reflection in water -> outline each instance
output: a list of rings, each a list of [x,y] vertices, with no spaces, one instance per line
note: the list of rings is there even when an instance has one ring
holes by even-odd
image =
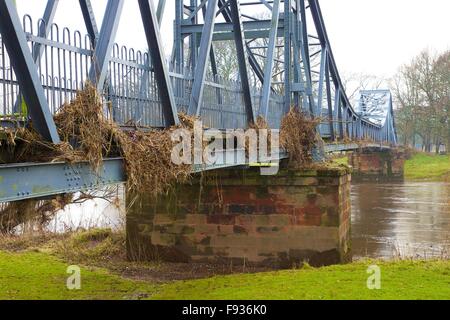
[[[48,225],[47,230],[53,232],[60,233],[82,229],[101,228],[109,228],[113,230],[123,230],[125,227],[125,189],[123,185],[112,187],[92,193],[96,198],[85,202],[81,204],[73,204],[68,206],[65,210],[58,213]]]
[[[352,185],[352,235],[353,239],[352,248],[354,258],[369,257],[377,258],[408,257],[424,258],[448,256],[450,245],[450,184],[442,182],[407,182],[399,183],[376,184],[372,183]]]
[[[46,230],[53,233],[64,233],[64,232],[95,228],[109,228],[113,230],[120,230],[124,229],[125,223],[125,217],[123,205],[121,206],[102,199],[94,199],[81,204],[74,204],[67,206],[66,210],[58,212],[47,226]]]
[[[8,232],[19,235],[37,233],[44,231],[52,233],[62,233],[95,228],[109,228],[113,230],[125,230],[125,219],[124,186],[117,186],[91,192],[83,195],[77,194],[67,199],[73,200],[69,204],[65,203],[62,210],[57,211],[45,212],[45,210],[36,210],[36,201],[24,201],[24,205],[16,208],[27,208],[27,212],[19,214],[17,218],[13,216],[18,214],[16,213],[11,217],[4,216],[2,217],[20,221]],[[45,214],[45,219],[40,218],[43,211]],[[44,204],[43,209],[47,208]],[[57,201],[53,199],[48,201]]]

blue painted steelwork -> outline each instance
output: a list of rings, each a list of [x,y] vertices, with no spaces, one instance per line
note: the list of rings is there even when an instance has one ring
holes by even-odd
[[[248,56],[245,47],[245,35],[244,35],[240,9],[240,0],[230,0],[230,10],[234,29],[236,50],[238,58],[238,64],[240,79],[242,86],[245,108],[246,108],[247,118],[250,123],[254,123],[256,119],[252,102],[251,96],[249,79],[249,75],[247,67]]]
[[[35,129],[41,134],[43,138],[54,143],[59,143],[60,141],[54,122],[48,107],[48,103],[38,76],[32,54],[28,47],[26,38],[21,26],[13,0],[2,0],[0,3],[0,32],[2,36],[2,42],[5,46],[7,51],[13,53],[9,56],[11,64],[16,74],[20,88],[30,113]],[[2,50],[3,55],[6,50]]]
[[[126,179],[123,168],[124,166],[123,159],[117,158],[115,159],[106,159],[103,164],[103,168],[98,172],[93,171],[88,163],[81,163],[72,165],[63,163],[31,163],[8,165],[0,165],[0,203],[16,201],[35,198],[39,198],[68,193],[85,192],[107,186],[124,183]],[[244,150],[235,150],[237,151],[223,152],[222,158],[232,155],[235,160],[234,164],[227,163],[218,161],[215,165],[197,165],[192,167],[192,172],[196,173],[211,170],[215,170],[232,167],[244,167],[248,165]],[[324,147],[324,153],[331,153],[355,150],[362,148],[360,147],[385,150],[390,148],[389,146],[372,143],[367,143],[363,145],[355,143],[339,143],[337,144],[326,144]],[[282,153],[279,157],[280,160],[288,158],[288,154]]]
[[[161,24],[164,15],[166,4],[166,0],[159,0],[157,10],[156,16],[157,14],[158,23]]]
[[[89,78],[93,84],[95,84],[99,92],[103,92],[104,87],[108,72],[108,63],[110,58],[114,43],[124,3],[124,0],[108,0],[105,15],[96,45],[93,60],[89,74]]]
[[[317,1],[308,1],[309,7],[301,0],[292,0],[290,18],[285,20],[286,13],[280,14],[278,31],[275,35],[278,43],[286,37],[285,25],[293,30],[287,43],[292,46],[292,63],[284,63],[282,69],[266,78],[272,80],[270,97],[261,93],[263,84],[254,83],[250,88],[253,111],[258,114],[262,105],[269,101],[268,122],[274,127],[279,127],[281,119],[286,110],[286,105],[301,104],[303,108],[327,119],[327,123],[320,128],[324,136],[341,140],[345,135],[351,138],[380,137],[372,131],[381,129],[355,112],[345,95],[332,54]],[[163,62],[155,62],[145,53],[114,45],[108,65],[109,83],[105,98],[113,103],[113,120],[123,124],[133,122],[143,126],[166,127],[164,117],[166,103],[159,98],[160,92],[154,85],[160,77],[156,77],[154,68],[164,66]],[[34,33],[31,18],[26,16],[24,20],[24,28],[31,47],[38,46],[45,52],[38,69],[48,102],[54,113],[63,102],[71,101],[77,89],[81,89],[87,77],[86,70],[93,70],[92,60],[99,62],[93,50],[100,51],[85,42],[92,42],[92,36],[83,38],[77,30],[72,35],[68,29],[61,30],[55,23],[45,27],[50,31],[49,37],[43,37],[40,32]],[[216,70],[212,75],[207,74],[194,85],[198,76],[185,67],[181,64],[172,64],[169,73],[174,92],[178,111],[187,111],[193,96],[192,89],[203,87],[203,100],[199,108],[206,125],[219,128],[244,127],[249,120],[248,103],[248,94],[241,91],[247,81],[221,79]],[[261,74],[252,62],[259,54],[253,54],[257,46],[248,44],[257,40],[248,35],[253,31],[261,37],[269,37],[271,20],[250,19],[248,14],[257,4],[273,11],[273,2],[242,1],[235,6],[241,11],[244,36],[251,40],[243,40],[255,79],[260,79]],[[2,55],[0,77],[4,116],[12,113],[9,109],[12,101],[11,94],[19,91],[15,75],[8,64],[10,59],[4,51]],[[180,39],[207,28],[203,24],[189,25],[189,21],[209,4],[203,0],[197,9],[186,5],[180,0],[182,8],[181,15],[189,15],[189,20],[179,16]],[[230,40],[235,39],[234,24],[230,3],[218,0],[218,14],[222,14],[226,22],[215,24],[213,35],[231,35]],[[96,30],[95,21],[89,1],[80,0],[88,30]],[[286,75],[279,82],[271,78],[293,73],[295,81],[287,88],[292,94],[286,92]],[[118,15],[119,9],[113,14],[107,14],[105,25],[115,25],[113,17]],[[393,141],[395,136],[395,125],[389,124],[390,128],[386,134]],[[307,13],[313,16],[314,26],[307,25]],[[246,59],[241,52],[238,59],[242,65]],[[263,54],[258,61],[264,62],[268,56]],[[283,61],[275,58],[278,68]],[[151,47],[161,51],[161,45]],[[318,64],[316,59],[319,54],[322,58]],[[309,31],[316,31],[317,35],[310,34]],[[273,52],[266,46],[266,52]],[[42,21],[37,28],[42,29]],[[265,97],[266,101],[261,101],[261,97]]]
[[[79,0],[88,35],[84,35],[79,31],[71,31],[51,22],[56,10],[57,0],[48,0],[47,21],[42,19],[34,23],[31,17],[26,14],[21,25],[10,0],[0,0],[1,11],[0,62],[0,119],[14,120],[14,108],[23,100],[19,93],[23,93],[29,105],[29,115],[35,127],[49,140],[57,142],[58,138],[51,115],[74,98],[77,90],[82,89],[87,78],[95,80],[106,102],[110,100],[112,108],[106,115],[119,124],[161,128],[176,124],[181,111],[200,116],[207,127],[221,129],[246,128],[258,114],[263,115],[273,129],[279,128],[282,119],[291,106],[297,107],[323,120],[318,130],[323,138],[333,141],[372,139],[378,144],[397,144],[397,139],[391,95],[386,91],[363,91],[355,109],[346,95],[328,37],[318,0],[175,0],[174,47],[171,62],[166,62],[158,25],[162,18],[166,0],[159,0],[157,8],[147,0],[138,0],[146,34],[148,52],[120,46],[113,43],[123,5],[127,3],[123,0],[109,0],[106,13],[99,34],[90,0]],[[236,78],[222,79],[214,51],[214,41],[234,41],[239,68]],[[7,48],[20,54],[8,56]]]
[[[196,47],[191,49],[191,55],[198,53],[198,64],[193,63],[195,70],[192,91],[188,110],[188,114],[196,116],[200,116],[203,101],[205,78],[206,80],[207,64],[207,60],[210,56],[213,33],[215,23],[218,0],[209,0],[205,16],[205,22],[201,37],[199,50],[196,49],[197,43],[192,45]]]
[[[83,16],[88,34],[90,37],[92,41],[92,46],[95,47],[99,33],[98,27],[97,24],[93,10],[92,5],[90,0],[79,0],[80,5]]]
[[[45,197],[60,194],[91,190],[100,188],[106,186],[121,183],[125,181],[122,159],[110,159],[104,161],[103,167],[98,173],[93,171],[88,163],[81,163],[73,165],[62,163],[26,164],[4,165],[0,167],[0,202],[7,202],[35,198]]]
[[[177,109],[171,83],[170,80],[168,70],[164,56],[164,51],[162,47],[162,41],[160,37],[159,24],[153,4],[150,0],[139,0],[139,5],[146,35],[149,50],[154,66],[154,71],[163,107],[165,126],[168,127],[175,125],[179,125],[179,121]]]
[[[42,18],[38,23],[38,35],[44,38],[48,37],[51,30],[51,25],[53,21],[59,2],[59,0],[49,0],[45,9],[44,14]],[[40,63],[40,59],[44,51],[44,49],[41,45],[37,43],[33,48],[33,59],[36,63]],[[14,113],[22,113],[26,114],[28,110],[22,110],[22,108],[25,108],[24,104],[21,98],[18,97],[16,101],[14,109]]]
[[[270,98],[272,86],[272,79],[274,64],[274,58],[276,46],[278,26],[279,24],[280,0],[274,0],[274,4],[272,14],[272,19],[270,28],[269,41],[266,58],[265,65],[263,87],[262,98],[260,104],[260,115],[266,119],[268,118]]]

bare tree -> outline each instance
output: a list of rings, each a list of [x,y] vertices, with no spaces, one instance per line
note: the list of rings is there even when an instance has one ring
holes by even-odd
[[[370,74],[360,73],[350,73],[343,76],[343,84],[348,97],[351,101],[355,99],[358,93],[362,90],[375,90],[387,87],[387,82],[388,82],[385,78]]]
[[[411,143],[415,145],[417,136],[421,137],[424,150],[428,152],[432,152],[432,146],[435,146],[435,152],[438,153],[442,144],[446,145],[447,152],[450,148],[449,98],[450,94],[450,50],[440,55],[433,54],[426,50],[421,53],[407,65],[402,67],[393,82],[393,89],[397,100],[400,106],[398,113],[398,122],[401,135],[405,143]]]

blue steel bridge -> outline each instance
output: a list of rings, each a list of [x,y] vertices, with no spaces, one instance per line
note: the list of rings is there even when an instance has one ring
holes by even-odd
[[[355,102],[349,101],[335,61],[318,0],[175,0],[174,42],[172,53],[168,58],[161,37],[159,25],[165,18],[166,0],[132,0],[138,2],[146,43],[142,43],[142,51],[114,43],[121,16],[126,15],[130,0],[108,0],[103,21],[98,21],[89,0],[70,0],[82,13],[79,30],[72,30],[53,22],[58,13],[58,0],[48,0],[43,17],[19,16],[13,0],[0,0],[0,114],[2,127],[25,125],[31,120],[35,129],[48,141],[58,144],[59,138],[52,115],[65,103],[70,101],[88,80],[95,85],[110,107],[105,109],[108,117],[124,127],[130,124],[144,127],[165,128],[179,123],[178,113],[182,111],[190,115],[199,116],[208,128],[225,129],[247,128],[258,116],[264,117],[273,129],[279,128],[283,117],[292,106],[298,106],[308,113],[323,120],[318,129],[325,142],[325,151],[331,152],[358,148],[357,141],[369,139],[377,146],[395,145],[397,141],[391,94],[388,90],[363,91]],[[0,202],[14,201],[96,188],[125,181],[121,159],[105,159],[104,170],[100,176],[91,172],[88,164],[69,165],[64,163],[30,163],[0,165]],[[217,42],[228,42],[235,49],[229,52],[237,62],[237,75],[234,80],[222,77],[215,47]]]

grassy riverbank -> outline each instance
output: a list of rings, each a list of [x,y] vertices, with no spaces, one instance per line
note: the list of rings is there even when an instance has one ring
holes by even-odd
[[[405,179],[409,180],[426,181],[450,181],[450,155],[437,155],[422,153],[415,153],[410,159],[406,160],[404,169],[405,171]],[[332,159],[334,163],[345,165],[349,165],[348,156]]]
[[[440,181],[445,180],[450,181],[450,155],[434,155],[422,153],[418,153],[413,155],[411,159],[407,160],[405,164],[405,178],[411,180],[425,180]]]
[[[401,261],[397,262],[360,262],[347,265],[334,266],[317,269],[308,268],[301,270],[295,270],[255,274],[237,275],[200,280],[174,283],[162,286],[161,290],[152,298],[159,299],[220,299],[303,300],[307,299],[322,300],[349,299],[353,300],[378,299],[448,299],[450,295],[450,262],[439,261],[425,262]],[[381,269],[381,290],[368,290],[367,285],[367,269],[370,264],[377,264]]]
[[[69,275],[67,271],[69,264],[58,259],[50,254],[34,252],[12,253],[0,251],[0,300],[109,300],[136,299],[149,297],[155,293],[156,284],[125,279],[104,269],[85,267],[81,268],[81,290],[68,290],[66,284]]]
[[[124,256],[123,236],[103,230],[97,230],[85,233],[64,236],[26,240],[22,239],[0,239],[0,299],[180,299],[356,299],[448,299],[450,295],[450,261],[436,261],[358,262],[353,264],[315,269],[306,266],[299,270],[271,272],[247,273],[227,275],[212,275],[227,273],[231,270],[216,270],[209,274],[199,266],[180,264],[169,264],[159,263],[137,264],[127,262]],[[67,268],[71,265],[81,265],[81,290],[70,291],[66,288]],[[376,263],[381,269],[382,290],[367,290],[367,267]],[[233,272],[243,272],[235,268]],[[205,279],[188,280],[201,277]]]

